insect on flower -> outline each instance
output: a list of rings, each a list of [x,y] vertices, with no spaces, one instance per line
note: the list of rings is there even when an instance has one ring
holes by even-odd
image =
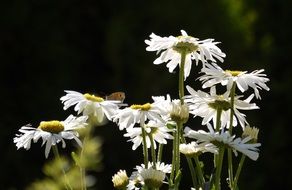
[[[117,100],[123,102],[125,98],[125,93],[120,91],[118,92],[114,92],[110,94],[105,96],[105,99],[108,100]]]

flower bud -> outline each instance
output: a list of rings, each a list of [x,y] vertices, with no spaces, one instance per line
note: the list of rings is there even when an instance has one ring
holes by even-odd
[[[246,126],[242,134],[242,138],[250,137],[251,139],[250,141],[253,143],[257,143],[258,137],[259,129],[255,127],[251,127],[247,126],[247,128]]]
[[[121,190],[126,189],[126,188],[129,183],[129,179],[127,175],[125,170],[121,170],[117,172],[112,178],[112,183],[113,181],[114,188],[119,189]]]
[[[186,123],[188,121],[189,115],[189,109],[187,105],[185,104],[181,104],[181,101],[177,100],[179,101],[173,101],[171,105],[171,111],[170,116],[173,121],[178,122]]]

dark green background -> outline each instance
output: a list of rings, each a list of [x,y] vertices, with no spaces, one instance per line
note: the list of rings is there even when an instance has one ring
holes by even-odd
[[[210,1],[186,0],[174,1],[166,0],[156,1],[128,0],[120,1],[106,0],[102,1],[86,0],[2,0],[0,4],[0,77],[1,86],[0,147],[1,154],[0,163],[0,189],[22,189],[35,179],[42,177],[41,167],[44,162],[44,149],[39,147],[40,143],[34,144],[29,151],[17,150],[13,142],[13,138],[21,126],[28,123],[37,125],[40,120],[64,119],[71,111],[64,112],[59,99],[67,89],[83,92],[96,92],[109,93],[115,91],[126,91],[126,102],[130,104],[135,103],[144,103],[150,101],[152,95],[164,95],[168,93],[177,98],[177,75],[169,74],[164,64],[157,66],[152,63],[156,57],[155,52],[146,52],[144,40],[153,32],[161,36],[180,35],[180,30],[184,29],[191,35],[201,39],[212,38],[222,42],[219,46],[227,55],[224,63],[220,65],[225,69],[253,70],[264,68],[271,80],[268,84],[270,92],[261,91],[262,101],[255,100],[262,109],[245,113],[251,125],[260,128],[259,142],[263,143],[257,163],[247,159],[241,178],[240,185],[241,189],[259,190],[273,187],[277,189],[291,189],[291,127],[289,121],[291,114],[291,61],[291,14],[292,6],[291,1],[279,0],[232,0]],[[141,163],[140,157],[141,151],[131,152],[131,146],[122,135],[115,125],[111,124],[96,130],[96,134],[104,139],[103,154],[104,171],[97,173],[97,189],[112,189],[111,177],[118,169],[127,169],[129,173],[134,166]],[[200,68],[193,67],[191,76],[186,80],[187,84],[199,89],[198,81],[194,81]],[[188,179],[187,172],[184,179]]]

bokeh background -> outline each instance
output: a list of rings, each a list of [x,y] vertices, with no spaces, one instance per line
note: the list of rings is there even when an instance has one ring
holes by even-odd
[[[226,68],[250,71],[263,68],[271,80],[267,85],[272,89],[268,92],[261,91],[262,101],[255,100],[262,109],[246,113],[250,124],[261,129],[259,139],[262,145],[258,162],[246,161],[240,183],[241,189],[257,190],[270,188],[287,189],[292,186],[291,131],[290,120],[292,82],[291,61],[292,56],[291,39],[292,30],[291,23],[292,2],[283,0],[227,0],[209,1],[187,0],[174,1],[170,0],[125,0],[121,1],[107,0],[33,0],[29,1],[17,0],[1,0],[0,5],[0,76],[1,88],[0,141],[0,189],[22,189],[35,180],[43,177],[42,166],[45,161],[44,150],[36,143],[29,151],[21,150],[17,151],[12,139],[21,126],[28,123],[36,125],[42,120],[63,119],[71,112],[63,110],[59,99],[67,89],[83,92],[98,92],[106,94],[116,91],[125,91],[127,104],[151,102],[151,95],[164,95],[168,93],[177,98],[177,75],[168,73],[165,65],[153,65],[152,63],[156,56],[154,52],[146,52],[144,40],[153,32],[161,36],[180,35],[180,30],[184,29],[191,35],[201,39],[212,38],[222,42],[219,46],[227,55],[224,63],[219,65]],[[112,189],[111,176],[120,169],[126,169],[130,172],[134,166],[141,163],[141,151],[131,152],[131,145],[115,125],[111,124],[96,129],[96,135],[103,139],[103,171],[96,172],[97,182],[96,189]],[[186,83],[199,89],[196,79],[199,68],[194,67]]]

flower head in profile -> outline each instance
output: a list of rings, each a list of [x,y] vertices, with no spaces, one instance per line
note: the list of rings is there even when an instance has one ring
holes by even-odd
[[[249,126],[245,127],[245,128],[242,134],[242,138],[250,137],[252,142],[256,143],[258,141],[258,137],[259,129],[255,127],[252,127]]]
[[[207,125],[209,132],[208,132],[201,130],[196,131],[189,129],[191,128],[186,127],[184,131],[185,132],[185,136],[198,140],[198,142],[207,143],[211,143],[218,147],[223,146],[225,146],[232,149],[236,156],[238,151],[247,156],[251,159],[253,160],[257,160],[259,155],[258,150],[259,152],[258,147],[262,145],[259,143],[252,143],[249,141],[253,138],[249,136],[244,138],[235,138],[235,136],[231,136],[229,132],[222,129],[220,132],[215,132],[211,124],[207,124]]]
[[[143,169],[140,173],[142,180],[147,187],[152,188],[160,188],[162,185],[166,175],[165,174],[165,173],[159,170],[153,169],[155,168],[151,168],[147,169]]]
[[[236,85],[241,92],[247,91],[249,87],[253,89],[254,91],[255,96],[260,99],[259,89],[264,89],[268,91],[270,89],[269,88],[265,83],[269,81],[269,80],[264,73],[264,69],[258,70],[252,71],[254,72],[249,73],[246,71],[238,71],[224,70],[214,63],[212,64],[206,64],[206,67],[201,70],[205,74],[199,77],[199,80],[203,82],[203,88],[210,87],[216,84],[220,83],[224,86],[226,86],[229,91],[235,81]]]
[[[114,186],[116,189],[120,189],[122,190],[126,188],[129,183],[129,179],[125,170],[121,170],[119,171],[112,177],[112,181]]]
[[[144,164],[141,164],[141,166],[136,166],[136,171],[133,172],[130,178],[129,185],[127,186],[127,190],[131,190],[133,189],[138,190],[142,188],[145,185],[152,188],[159,188],[164,182],[164,180],[167,174],[171,172],[172,165],[166,164],[159,162],[155,163],[154,167],[154,163],[150,162],[149,161],[147,169]]]
[[[127,107],[118,111],[116,115],[113,116],[113,121],[117,123],[119,127],[120,131],[126,128],[132,128],[136,124],[144,125],[147,120],[152,120],[157,121],[157,120],[163,123],[166,121],[164,119],[167,114],[167,110],[165,110],[165,108],[161,106],[161,102],[156,99],[155,98],[153,103],[138,104],[134,104],[129,107]]]
[[[196,190],[196,188],[191,188],[191,190]],[[197,190],[203,190],[201,187]]]
[[[141,176],[138,171],[136,171],[132,173],[129,179],[129,184],[127,186],[127,190],[139,190],[144,186],[144,182]]]
[[[188,85],[187,89],[190,95],[185,96],[185,101],[189,106],[190,113],[195,116],[199,116],[203,118],[202,125],[204,125],[212,120],[215,125],[216,121],[218,108],[222,111],[221,116],[221,126],[224,127],[229,125],[230,121],[230,113],[231,101],[229,95],[230,92],[228,91],[221,95],[217,95],[215,86],[210,88],[210,94],[206,93],[202,91],[196,91]],[[238,110],[247,110],[258,109],[255,103],[250,103],[254,95],[253,94],[245,100],[238,99],[242,96],[235,96],[234,101],[234,109],[233,126],[237,126],[238,123],[244,128],[247,122],[244,114]]]
[[[170,117],[173,121],[178,122],[186,123],[188,121],[189,117],[189,109],[187,105],[185,104],[181,104],[183,103],[179,100],[173,100],[171,104]]]
[[[151,139],[152,137],[154,141],[153,144],[155,150],[157,146],[156,143],[156,142],[160,144],[167,144],[167,139],[173,139],[172,135],[168,134],[172,131],[166,127],[165,124],[166,123],[162,123],[159,121],[154,121],[152,120],[148,122],[144,127],[146,134],[146,144],[147,148],[150,148],[151,146]],[[133,142],[132,150],[136,150],[138,146],[140,146],[143,140],[142,132],[141,127],[135,127],[131,128],[128,128],[126,129],[127,133],[123,135],[126,137],[130,137],[132,139],[128,140]]]
[[[189,157],[199,156],[200,154],[208,152],[215,154],[218,154],[218,148],[214,145],[211,143],[201,143],[199,144],[194,141],[190,142],[192,143],[184,144],[180,144],[179,149],[181,153]]]
[[[145,49],[148,51],[156,51],[158,53],[162,52],[158,58],[154,62],[154,64],[160,64],[166,61],[169,72],[173,72],[173,70],[179,65],[181,68],[181,55],[185,53],[185,61],[184,72],[185,80],[189,76],[191,69],[192,64],[192,60],[196,60],[196,66],[200,60],[203,65],[209,61],[216,62],[216,58],[217,59],[222,62],[225,55],[217,46],[218,42],[213,42],[213,39],[200,40],[189,35],[183,30],[181,30],[181,36],[176,37],[172,36],[166,37],[162,37],[158,36],[153,33],[150,36],[151,40],[145,40],[145,43],[149,46]]]
[[[122,102],[118,100],[108,100],[101,97],[86,93],[87,94],[82,94],[78,92],[74,91],[65,91],[67,94],[64,96],[60,98],[60,99],[64,105],[64,110],[66,110],[70,107],[75,105],[74,110],[78,112],[78,114],[82,113],[83,115],[88,116],[89,116],[89,120],[95,118],[97,123],[101,123],[105,120],[105,116],[108,120],[111,120],[113,115],[116,113],[120,105],[122,105]]]
[[[17,134],[14,139],[14,143],[16,143],[17,149],[22,148],[22,147],[27,150],[31,148],[31,140],[35,143],[41,138],[43,140],[42,145],[46,144],[45,150],[45,154],[46,158],[47,158],[50,151],[51,147],[56,145],[57,143],[62,142],[62,147],[65,148],[66,146],[65,139],[68,140],[74,139],[81,147],[82,144],[78,137],[79,133],[75,130],[86,126],[87,116],[75,117],[71,115],[64,121],[59,121],[55,120],[51,121],[42,121],[38,127],[39,128],[34,128],[29,125],[24,126],[18,131],[22,134]]]

